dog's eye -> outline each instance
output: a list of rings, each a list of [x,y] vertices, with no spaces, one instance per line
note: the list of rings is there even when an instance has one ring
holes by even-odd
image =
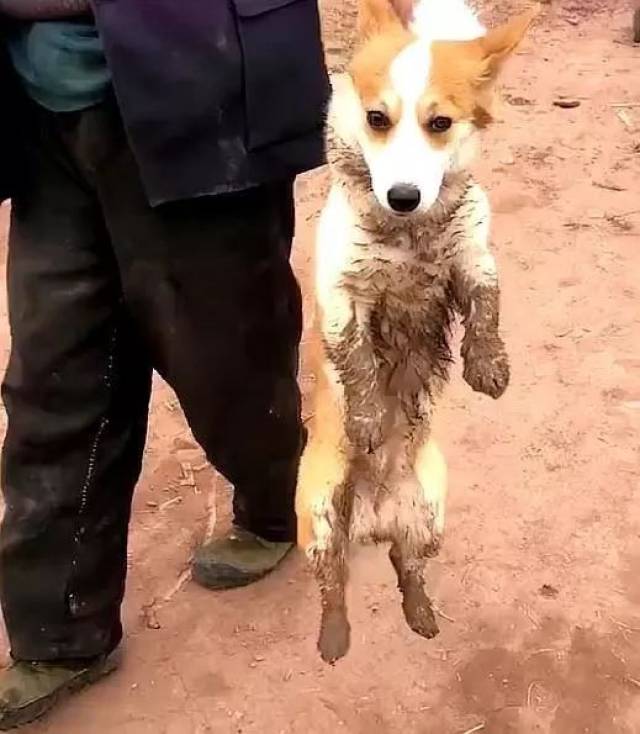
[[[391,121],[387,115],[380,111],[374,110],[367,112],[367,122],[372,129],[379,130],[388,130],[392,125]]]
[[[428,125],[430,130],[434,132],[439,133],[445,132],[450,129],[453,123],[452,119],[448,117],[444,116],[436,116],[429,121]]]

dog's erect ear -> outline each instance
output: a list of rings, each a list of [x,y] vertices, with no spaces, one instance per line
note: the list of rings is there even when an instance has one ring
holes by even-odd
[[[415,0],[359,0],[358,7],[358,31],[360,36],[366,38],[392,28],[407,27],[413,19],[413,12]]]
[[[479,40],[482,54],[482,67],[479,82],[490,82],[496,77],[505,61],[521,42],[531,24],[539,12],[539,7],[535,7],[530,10],[512,19],[506,23],[488,31],[486,35]]]

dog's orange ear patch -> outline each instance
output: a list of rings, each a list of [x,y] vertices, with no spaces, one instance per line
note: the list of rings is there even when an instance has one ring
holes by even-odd
[[[412,18],[413,12],[414,0],[359,0],[358,9],[358,31],[361,38],[366,39],[378,34],[406,27]]]
[[[482,65],[479,82],[489,82],[493,80],[500,70],[503,63],[522,41],[531,24],[539,12],[539,8],[535,7],[527,12],[516,17],[506,23],[488,31],[486,35],[479,40],[482,57]]]
[[[390,68],[394,60],[415,38],[410,32],[399,25],[394,29],[374,36],[363,45],[353,58],[350,68],[350,73],[359,96],[365,105],[379,101],[384,90],[388,86]]]
[[[432,49],[431,87],[437,96],[457,106],[463,118],[470,120],[478,127],[484,127],[493,120],[494,95],[493,84],[503,64],[523,39],[525,34],[538,12],[537,8],[487,32],[485,36],[472,41],[433,41]]]

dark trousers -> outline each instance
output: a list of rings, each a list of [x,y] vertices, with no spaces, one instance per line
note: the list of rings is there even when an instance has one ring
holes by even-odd
[[[128,525],[133,488],[139,475],[146,432],[152,367],[176,390],[194,435],[215,467],[235,486],[235,522],[271,540],[295,539],[294,492],[302,439],[299,390],[296,383],[297,353],[301,332],[301,297],[289,261],[294,222],[292,182],[151,209],[148,205],[114,104],[76,114],[56,115],[34,109],[24,189],[13,201],[8,270],[12,352],[3,390],[8,416],[2,474],[6,511],[0,538],[0,593],[14,658],[36,660],[88,657],[112,650],[121,639],[120,608],[124,590]]]

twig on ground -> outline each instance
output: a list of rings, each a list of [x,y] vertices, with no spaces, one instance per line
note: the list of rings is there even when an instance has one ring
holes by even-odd
[[[192,576],[191,559],[188,566],[182,571],[174,585],[166,592],[162,598],[162,602],[168,602],[190,581]]]
[[[633,130],[634,126],[633,122],[627,112],[624,109],[620,108],[616,110],[616,114],[619,119],[623,124],[627,130]]]
[[[205,531],[204,542],[206,543],[210,541],[214,534],[217,521],[217,508],[216,504],[217,500],[217,493],[216,488],[219,477],[215,477],[213,484],[207,498],[207,525]]]
[[[468,563],[462,574],[461,579],[461,585],[466,587],[466,583],[473,570],[476,568],[476,564],[472,562]]]
[[[475,734],[475,732],[478,732],[484,730],[486,725],[485,723],[482,723],[470,729],[462,733],[465,734]]]
[[[540,622],[538,618],[528,606],[525,606],[523,609],[525,615],[536,628],[540,628]]]
[[[536,681],[532,681],[529,686],[527,692],[527,707],[531,709],[532,697],[533,691],[536,685]]]
[[[447,615],[442,609],[435,605],[433,607],[436,614],[442,618],[452,623],[456,623],[455,619]]]
[[[616,192],[623,192],[627,190],[626,188],[613,184],[603,182],[593,181],[593,186],[601,189],[608,190]]]
[[[159,507],[159,511],[163,511],[174,505],[182,502],[182,496],[177,496],[173,498],[162,503]]]
[[[609,618],[612,623],[617,626],[627,631],[631,632],[640,633],[640,628],[630,626],[610,616]]]

